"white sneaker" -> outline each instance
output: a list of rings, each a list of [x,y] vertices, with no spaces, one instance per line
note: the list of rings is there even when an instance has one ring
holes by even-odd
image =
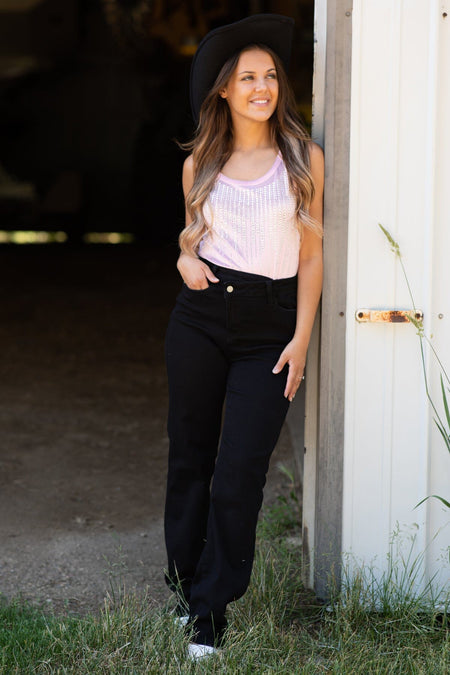
[[[189,643],[188,648],[188,658],[195,661],[221,653],[218,649],[208,645],[193,643]]]
[[[174,623],[179,626],[181,627],[185,627],[189,621],[189,616],[187,615],[183,616],[175,616],[174,619]]]

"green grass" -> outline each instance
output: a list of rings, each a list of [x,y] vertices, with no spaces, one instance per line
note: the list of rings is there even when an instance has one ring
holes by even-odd
[[[99,614],[83,617],[51,615],[21,602],[3,603],[0,607],[0,672],[9,675],[35,673],[117,674],[124,675],[139,673],[171,674],[208,673],[252,674],[259,673],[340,674],[444,675],[450,671],[449,621],[446,611],[439,613],[412,600],[391,608],[388,602],[381,612],[372,611],[364,602],[364,579],[355,580],[328,608],[317,603],[312,593],[303,588],[300,577],[300,549],[295,546],[297,503],[292,493],[288,498],[281,498],[265,511],[258,528],[258,542],[251,584],[244,598],[230,605],[227,647],[219,657],[195,665],[185,660],[186,638],[182,630],[173,624],[169,606],[155,609],[147,600],[116,590]]]

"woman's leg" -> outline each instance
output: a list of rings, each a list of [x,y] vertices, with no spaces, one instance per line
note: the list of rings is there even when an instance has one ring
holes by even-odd
[[[210,499],[210,484],[218,448],[228,366],[224,355],[198,321],[198,315],[193,322],[186,311],[177,311],[173,312],[168,328],[166,339],[166,358],[169,386],[169,401],[168,432],[170,441],[165,511],[165,534],[168,562],[168,582],[173,590],[182,590],[185,599],[189,604],[191,583],[205,542]]]
[[[242,596],[247,589],[253,564],[256,528],[270,457],[278,439],[289,405],[283,395],[286,379],[286,370],[275,376],[271,371],[279,356],[279,348],[270,348],[234,362],[229,373],[223,431],[213,479],[206,541],[192,586],[190,602],[191,617],[196,617],[194,624],[198,642],[211,645],[219,643],[226,624],[225,610],[228,603]]]

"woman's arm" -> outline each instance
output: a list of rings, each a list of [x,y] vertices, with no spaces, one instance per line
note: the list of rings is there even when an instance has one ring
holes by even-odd
[[[273,370],[275,374],[279,373],[287,363],[289,367],[289,371],[284,396],[292,401],[303,377],[307,350],[322,289],[323,270],[322,251],[322,239],[309,229],[304,228],[299,258],[298,279],[297,315],[296,328],[293,339],[286,346]],[[324,156],[323,151],[319,145],[312,143],[310,151],[311,163],[311,170],[315,187],[315,194],[308,213],[322,224],[323,216]]]
[[[207,288],[210,282],[216,283],[218,280],[208,266],[196,256],[181,252],[177,262],[177,268],[184,281],[188,287],[194,290],[201,290]],[[183,166],[182,181],[184,196],[185,199],[192,187],[194,179],[194,168],[192,156],[191,154],[185,161]],[[192,220],[186,209],[186,227],[190,224]]]

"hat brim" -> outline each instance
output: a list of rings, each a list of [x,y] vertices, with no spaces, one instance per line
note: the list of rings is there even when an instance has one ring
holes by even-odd
[[[233,23],[218,27],[207,34],[200,43],[195,54],[191,65],[190,82],[190,99],[192,114],[196,123],[198,122],[200,110],[202,103],[215,81],[223,65],[229,58],[249,44],[255,43],[264,44],[274,51],[280,58],[285,69],[288,70],[293,40],[294,21],[291,17],[275,14],[256,14]]]

